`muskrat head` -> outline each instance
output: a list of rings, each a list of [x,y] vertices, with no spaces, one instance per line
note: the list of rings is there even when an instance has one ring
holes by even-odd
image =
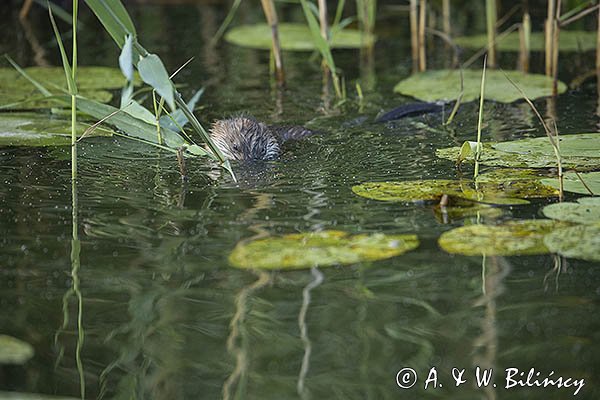
[[[271,160],[277,158],[280,152],[279,144],[276,138],[266,125],[248,117],[235,117],[214,122],[210,131],[210,135],[215,144],[227,159],[236,160]]]

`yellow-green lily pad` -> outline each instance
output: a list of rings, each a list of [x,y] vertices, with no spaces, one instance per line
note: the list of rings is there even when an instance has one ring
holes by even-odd
[[[579,173],[579,177],[575,172],[566,172],[563,176],[563,187],[565,191],[582,194],[592,194],[597,196],[600,195],[600,171],[595,171],[591,172],[583,172]],[[557,188],[559,187],[559,183],[558,178],[548,178],[541,181],[545,184]],[[582,183],[582,179],[585,184]]]
[[[16,70],[12,68],[0,68],[0,109],[35,109],[61,106],[57,102],[46,98],[24,77]],[[123,87],[126,81],[119,68],[99,67],[79,67],[77,82],[79,94],[89,99],[105,103],[109,102],[112,98],[112,93],[107,90]],[[26,73],[39,82],[52,93],[58,95],[63,95],[68,91],[64,72],[62,67],[31,67],[24,69]],[[136,75],[134,82],[139,85],[140,79]]]
[[[600,261],[600,225],[582,225],[573,226],[557,229],[549,234],[544,238],[544,244],[551,252],[556,253],[569,258],[576,258],[591,261]]]
[[[505,178],[497,181],[489,180],[485,182],[478,183],[477,188],[472,181],[464,180],[428,180],[389,182],[368,182],[352,187],[352,191],[359,196],[382,201],[410,202],[423,201],[438,201],[444,194],[449,196],[487,204],[514,205],[527,204],[526,198],[542,198],[556,196],[559,192],[551,187],[543,185],[538,179],[522,180],[513,180]]]
[[[33,357],[34,353],[33,347],[29,344],[19,339],[6,335],[0,335],[0,364],[15,364],[19,365],[23,364]]]
[[[564,223],[552,220],[542,219],[544,220],[526,220],[510,221],[500,225],[470,225],[453,229],[442,234],[437,242],[443,250],[449,253],[472,256],[479,255],[497,255],[504,256],[544,254],[550,252],[544,244],[544,236],[559,226],[564,226]]]
[[[571,31],[561,30],[559,38],[559,49],[562,51],[587,51],[596,49],[596,32],[588,31]],[[478,35],[458,37],[454,39],[455,44],[467,48],[479,49],[487,46],[487,34],[480,34]],[[520,43],[519,32],[516,31],[500,37],[497,41],[497,48],[501,51],[520,51]],[[532,32],[530,36],[530,49],[533,51],[545,51],[545,40],[543,32]]]
[[[585,198],[583,199],[579,199],[577,203],[569,202],[557,203],[548,205],[543,208],[543,212],[546,217],[557,220],[583,224],[600,224],[600,198]],[[598,250],[600,253],[600,246]]]
[[[253,25],[244,25],[233,28],[225,35],[225,39],[229,42],[239,46],[267,50],[271,49],[272,44],[271,39],[271,28],[266,24],[255,24]],[[291,51],[311,51],[316,50],[311,33],[307,25],[294,23],[281,23],[279,26],[279,36],[281,49]],[[375,36],[361,33],[360,31],[351,29],[343,29],[341,30],[333,30],[330,42],[332,48],[358,48],[372,45],[375,41]]]
[[[317,266],[326,266],[358,263],[358,262],[379,260],[397,256],[418,247],[419,243],[417,236],[412,234],[398,235],[372,234],[360,234],[354,235],[341,231],[328,230],[328,231],[291,234],[279,237],[264,238],[248,242],[239,242],[229,257],[230,262],[234,267],[250,269],[302,269]]]
[[[71,145],[71,124],[70,120],[52,118],[47,115],[36,113],[0,113],[0,146],[50,146]],[[85,137],[100,136],[111,136],[113,131],[104,127],[98,127]],[[77,125],[77,135],[81,136],[89,126],[80,122]]]
[[[600,133],[578,133],[580,134],[559,135],[559,142],[560,154],[564,157],[569,157],[574,156],[581,157],[598,158],[600,163]],[[528,138],[518,140],[494,143],[492,147],[497,150],[509,153],[526,154],[550,156],[554,156],[554,150],[547,136],[542,137]]]
[[[508,75],[526,94],[531,99],[552,96],[552,79],[544,75],[538,74],[527,74],[517,71],[509,71],[487,70],[486,75],[485,99],[507,103],[522,99],[522,95],[509,81],[504,74]],[[398,83],[394,88],[395,92],[429,102],[438,101],[448,101],[455,100],[460,93],[460,72],[456,70],[433,70],[421,73],[414,74]],[[470,101],[480,98],[481,70],[463,70],[463,76],[464,88],[463,101]],[[563,93],[567,88],[564,83],[558,82],[558,93]]]
[[[480,163],[484,165],[515,168],[551,168],[557,166],[557,161],[554,153],[550,154],[534,153],[525,152],[521,153],[509,152],[498,150],[492,147],[498,143],[491,142],[483,144],[483,149],[480,158]],[[580,170],[586,170],[600,168],[600,157],[574,156],[562,156],[562,164],[564,168],[576,168]],[[446,159],[457,162],[460,152],[461,147],[455,146],[454,147],[444,148],[436,150],[436,156],[440,158]],[[466,161],[474,162],[472,153],[465,158]]]

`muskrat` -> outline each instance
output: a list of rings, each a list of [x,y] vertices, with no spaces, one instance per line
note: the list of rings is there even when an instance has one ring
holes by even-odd
[[[315,133],[310,130],[300,126],[277,126],[267,125],[248,116],[240,116],[214,121],[209,133],[211,138],[226,158],[232,160],[274,160],[280,156],[283,143],[290,140],[296,140]]]

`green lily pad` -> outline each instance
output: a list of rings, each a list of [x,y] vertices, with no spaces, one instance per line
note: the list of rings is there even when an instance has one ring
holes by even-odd
[[[16,364],[20,365],[23,364],[33,357],[34,353],[33,347],[29,344],[23,341],[8,335],[0,335],[0,364]]]
[[[563,186],[565,191],[583,194],[591,194],[590,191],[595,195],[600,195],[600,171],[593,172],[582,172],[578,174],[585,183],[585,187],[575,172],[568,172],[563,175]],[[545,184],[557,188],[559,187],[559,183],[558,178],[550,178],[541,180]]]
[[[544,243],[551,252],[556,253],[569,258],[576,258],[591,261],[600,261],[600,225],[579,225],[555,230],[544,238]]]
[[[68,120],[52,118],[46,115],[33,113],[2,113],[0,116],[0,146],[50,146],[71,145],[71,122]],[[111,136],[114,132],[104,127],[99,127],[85,136]],[[77,133],[80,137],[89,126],[82,123],[77,123]]]
[[[542,198],[555,196],[559,193],[553,188],[543,185],[538,179],[520,180],[513,180],[505,178],[495,181],[489,180],[485,182],[478,183],[477,189],[472,181],[464,180],[428,180],[393,182],[368,182],[352,187],[352,191],[359,196],[382,201],[412,202],[419,201],[438,201],[444,194],[452,197],[490,204],[516,205],[529,203],[522,199],[532,198]]]
[[[491,166],[518,168],[552,168],[557,166],[556,158],[552,152],[553,155],[537,153],[511,153],[498,150],[492,147],[498,143],[491,142],[489,143],[484,143],[480,159],[480,163],[484,165]],[[582,170],[600,168],[600,157],[562,156],[562,164],[564,168],[576,168]],[[460,153],[460,147],[454,146],[455,147],[444,148],[436,150],[436,156],[440,158],[447,159],[456,162]],[[473,155],[468,155],[465,160],[473,162]]]
[[[578,203],[567,202],[551,204],[544,207],[543,212],[546,217],[557,220],[583,224],[600,224],[600,198],[589,198],[589,200],[579,198]]]
[[[47,99],[25,78],[19,72],[12,68],[0,68],[0,109],[34,109],[55,107],[60,106],[60,103]],[[79,94],[89,99],[105,103],[109,102],[112,98],[112,93],[106,90],[121,88],[127,82],[118,68],[98,67],[79,67],[77,81]],[[52,93],[58,95],[64,95],[67,90],[66,80],[62,67],[31,67],[24,70],[33,78],[38,81]],[[140,79],[136,75],[134,82],[139,85]]]
[[[568,157],[576,156],[581,157],[599,158],[600,163],[600,133],[579,133],[559,136],[559,146],[561,156]],[[510,153],[542,155],[547,156],[554,156],[554,150],[548,138],[544,135],[543,137],[529,138],[511,141],[495,143],[491,146],[497,150]]]
[[[504,72],[525,92],[530,99],[552,96],[552,79],[544,75],[536,74],[527,74],[517,71],[509,71],[487,70],[486,77],[485,99],[508,103],[522,99],[522,95],[507,79]],[[460,92],[460,72],[456,70],[433,70],[415,74],[397,84],[394,88],[395,92],[429,102],[455,100]],[[463,70],[464,91],[463,102],[471,101],[479,98],[480,93],[481,75],[481,70]],[[558,82],[558,93],[563,93],[567,88],[564,83]]]
[[[302,269],[317,266],[326,266],[359,263],[357,262],[379,260],[397,256],[418,247],[419,243],[416,235],[408,234],[402,235],[366,234],[350,235],[344,231],[327,231],[303,233],[260,239],[248,242],[242,242],[237,245],[229,257],[230,262],[234,267],[252,269]]]
[[[256,24],[239,26],[232,29],[225,35],[225,39],[229,42],[239,46],[267,50],[271,49],[272,44],[271,39],[271,28],[266,24]],[[311,33],[307,25],[292,23],[281,23],[279,26],[279,37],[282,50],[296,51],[309,51],[316,50]],[[374,35],[363,35],[359,30],[345,29],[332,32],[331,43],[331,48],[358,48],[372,45],[375,41]]]
[[[503,256],[544,254],[550,252],[544,244],[544,236],[559,226],[566,226],[562,222],[544,219],[542,220],[526,220],[512,221],[499,225],[473,225],[456,228],[442,234],[437,242],[445,252],[471,256],[480,255],[498,255]]]
[[[559,49],[562,51],[585,51],[594,50],[596,45],[596,32],[586,31],[571,31],[561,30],[559,38]],[[455,38],[454,43],[462,47],[477,49],[487,46],[487,34],[479,34],[481,35],[466,36]],[[515,31],[501,38],[497,42],[497,48],[502,51],[520,51],[520,45],[519,32]],[[532,32],[530,38],[530,49],[533,51],[545,51],[545,40],[543,32]]]

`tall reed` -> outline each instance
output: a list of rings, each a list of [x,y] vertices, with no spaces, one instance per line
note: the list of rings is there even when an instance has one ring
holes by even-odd
[[[426,18],[427,0],[420,0],[419,7],[419,17],[418,38],[419,60],[419,71],[423,72],[427,69],[426,60],[426,49],[425,38],[426,22]]]
[[[486,16],[487,36],[488,62],[490,67],[495,68],[497,64],[496,57],[497,16],[497,5],[496,0],[486,0]]]
[[[530,16],[528,11],[524,11],[522,22],[519,28],[520,47],[519,56],[519,69],[523,72],[527,73],[529,69],[530,53],[531,24]]]
[[[278,84],[283,85],[285,81],[285,79],[281,49],[279,38],[278,19],[276,10],[274,5],[273,0],[261,0],[262,7],[271,30],[272,42],[272,52],[274,59],[276,75]]]
[[[485,90],[486,69],[487,65],[487,55],[484,57],[482,75],[480,89],[480,97],[478,118],[477,133],[477,141],[474,160],[475,159],[474,178],[475,182],[477,180],[479,173],[479,164],[482,151],[481,136],[482,125],[483,115],[483,110]]]
[[[418,71],[419,67],[419,49],[418,26],[418,4],[417,0],[410,0],[410,10],[409,15],[410,21],[411,43],[411,50],[412,58],[413,72]]]

